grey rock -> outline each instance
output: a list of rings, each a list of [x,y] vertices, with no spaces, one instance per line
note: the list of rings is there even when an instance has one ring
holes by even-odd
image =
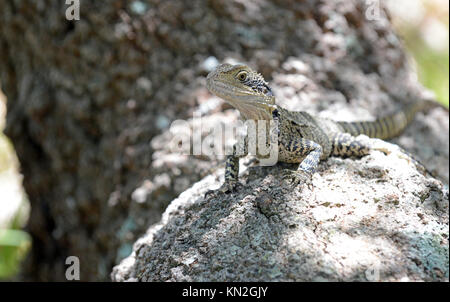
[[[321,164],[310,185],[302,185],[293,189],[279,178],[280,172],[284,165],[269,167],[252,166],[246,169],[244,164],[241,180],[245,184],[243,188],[229,195],[220,194],[207,198],[203,196],[206,190],[220,185],[219,173],[207,177],[195,184],[170,203],[163,215],[161,222],[149,228],[146,234],[135,243],[132,254],[113,269],[111,276],[114,281],[351,281],[448,281],[449,273],[448,242],[449,212],[448,195],[442,182],[428,175],[422,175],[397,147],[389,143],[384,143],[392,151],[389,155],[376,151],[361,159],[348,159],[332,158]]]

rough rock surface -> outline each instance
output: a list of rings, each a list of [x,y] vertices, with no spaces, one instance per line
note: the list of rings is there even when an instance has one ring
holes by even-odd
[[[365,281],[448,281],[449,271],[448,244],[448,188],[436,179],[422,175],[393,145],[389,144],[392,151],[389,155],[376,151],[360,160],[333,158],[321,165],[310,186],[304,185],[293,190],[279,178],[281,165],[270,167],[250,167],[243,174],[244,187],[236,193],[205,198],[203,195],[208,188],[219,186],[219,181],[213,176],[209,176],[186,191],[171,203],[163,215],[161,222],[151,227],[144,236],[135,243],[132,255],[114,268],[112,275],[114,281]]]
[[[366,1],[270,1],[244,2],[239,0],[145,1],[81,1],[80,21],[66,21],[64,1],[16,1],[0,1],[0,73],[1,87],[8,99],[8,108],[6,132],[16,148],[32,209],[28,230],[33,238],[33,249],[21,276],[27,280],[64,280],[65,260],[68,255],[80,256],[82,280],[108,280],[113,266],[131,252],[133,243],[150,225],[157,223],[169,202],[220,165],[221,156],[197,157],[175,154],[167,148],[170,137],[168,129],[173,120],[191,118],[194,111],[199,111],[210,123],[235,121],[236,111],[219,112],[228,108],[206,92],[204,78],[216,60],[220,62],[231,60],[245,62],[261,72],[271,82],[280,104],[290,109],[303,110],[342,120],[369,118],[395,110],[402,103],[423,94],[423,89],[417,82],[398,38],[395,34],[384,11],[376,21],[366,19]],[[448,183],[448,112],[436,108],[427,115],[421,115],[397,142],[424,162],[444,182]],[[391,163],[385,162],[383,168],[389,169]],[[321,165],[328,165],[338,159],[333,159]]]

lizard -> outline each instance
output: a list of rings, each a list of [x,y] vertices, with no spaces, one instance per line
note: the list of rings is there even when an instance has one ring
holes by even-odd
[[[290,111],[276,104],[276,99],[273,91],[262,75],[243,64],[234,65],[225,63],[218,66],[206,76],[206,88],[213,94],[223,99],[240,112],[242,119],[247,120],[273,122],[272,132],[267,131],[267,137],[274,133],[278,144],[278,162],[293,163],[298,164],[297,170],[284,169],[282,173],[282,179],[290,181],[293,186],[309,181],[316,170],[320,161],[332,156],[347,157],[362,157],[369,154],[371,150],[380,150],[368,140],[363,138],[375,138],[386,140],[396,137],[410,124],[417,112],[425,110],[434,101],[428,100],[415,101],[407,104],[401,110],[373,121],[346,122],[316,117],[304,111]],[[226,157],[224,183],[217,191],[228,193],[236,190],[239,185],[239,159],[248,154],[248,140],[246,136],[243,152],[238,153],[235,144],[232,154]],[[412,157],[413,162],[422,165]],[[211,189],[206,195],[215,192]]]

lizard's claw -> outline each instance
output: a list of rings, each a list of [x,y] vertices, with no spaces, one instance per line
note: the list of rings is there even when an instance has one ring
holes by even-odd
[[[294,187],[298,186],[300,184],[310,184],[312,175],[309,173],[305,171],[298,171],[300,170],[295,171],[288,169],[284,169],[282,173],[282,179],[286,181],[290,182],[291,186]]]
[[[240,182],[236,181],[227,181],[229,182],[224,182],[223,185],[219,188],[215,190],[208,190],[205,194],[205,198],[206,198],[212,195],[221,194],[227,194],[235,191],[240,187],[243,185]]]

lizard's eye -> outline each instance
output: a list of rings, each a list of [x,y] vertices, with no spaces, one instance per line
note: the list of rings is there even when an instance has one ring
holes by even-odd
[[[246,71],[242,71],[237,74],[237,79],[239,79],[241,81],[245,81],[247,78],[247,73]]]

